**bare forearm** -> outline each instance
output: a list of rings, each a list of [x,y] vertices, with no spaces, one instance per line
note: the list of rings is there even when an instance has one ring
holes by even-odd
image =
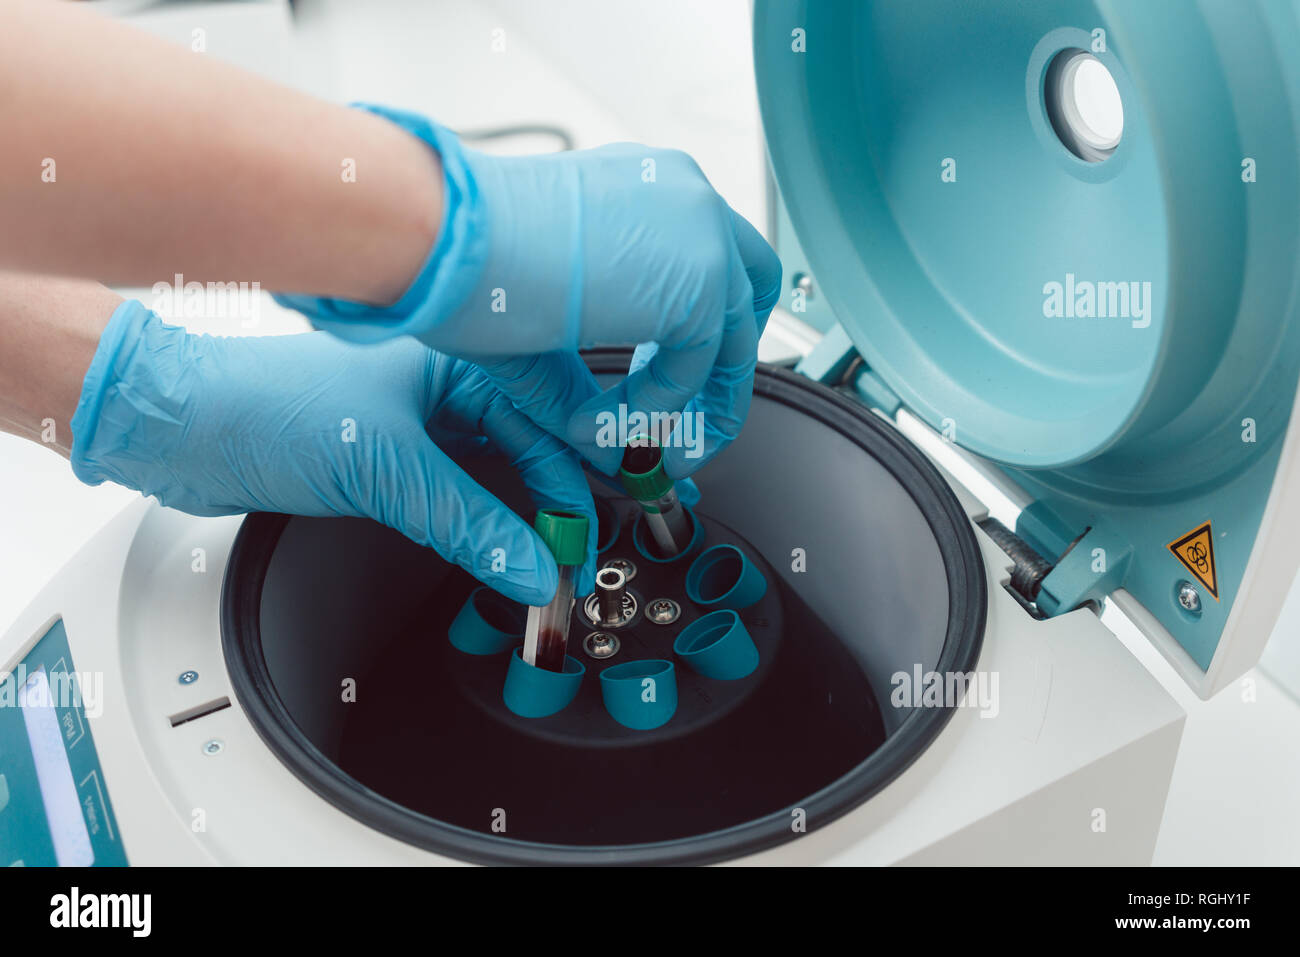
[[[79,398],[83,380],[104,327],[122,299],[118,295],[94,282],[0,272],[0,429],[48,444],[67,458],[72,442],[70,423]]]
[[[393,302],[415,278],[430,249],[441,217],[441,173],[437,156],[424,145],[379,117],[321,101],[123,26],[78,5],[27,0],[0,0],[0,116],[6,117],[5,144],[0,161],[0,267],[87,277],[120,284],[151,285],[181,272],[187,281],[257,281],[270,290],[300,292],[381,304]]]

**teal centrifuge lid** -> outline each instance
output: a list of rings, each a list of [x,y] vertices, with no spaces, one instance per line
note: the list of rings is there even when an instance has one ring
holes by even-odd
[[[959,445],[1001,466],[1034,500],[1016,530],[1057,563],[1044,600],[1048,611],[1064,611],[1123,586],[1158,618],[1202,670],[1209,668],[1268,499],[1300,372],[1300,18],[1294,0],[1094,2],[756,0],[755,61],[768,151],[795,242],[778,241],[789,274],[806,268],[845,334],[828,336],[823,348],[846,344],[862,357],[855,384],[864,397],[906,407]],[[1103,65],[1123,106],[1119,143],[1082,144],[1070,136],[1081,100],[1067,84],[1081,57]],[[1211,588],[1191,573],[1171,545],[1207,523],[1216,566]],[[1179,584],[1190,579],[1205,599],[1194,613],[1178,602]]]

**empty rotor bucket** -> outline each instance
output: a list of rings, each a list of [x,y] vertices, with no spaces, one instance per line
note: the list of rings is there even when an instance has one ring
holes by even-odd
[[[523,608],[505,598],[486,585],[473,590],[448,629],[448,637],[451,644],[464,653],[476,655],[497,654],[519,645],[523,639],[526,621]]]
[[[619,537],[620,529],[618,513],[608,499],[597,495],[594,500],[597,523],[597,553],[601,554],[611,549]]]
[[[662,726],[672,718],[677,708],[678,696],[674,663],[664,660],[641,660],[608,667],[600,675],[602,698],[607,711],[620,725],[637,730],[648,730]]]
[[[747,676],[757,668],[759,661],[758,651],[748,631],[736,612],[728,609],[711,612],[692,623],[683,630],[675,641],[673,647],[674,652],[683,662],[702,675],[719,680],[735,680]]]
[[[737,610],[750,606],[760,600],[767,591],[766,579],[754,564],[749,561],[741,550],[730,544],[721,544],[705,550],[693,562],[686,576],[685,585],[688,597],[697,604]]]

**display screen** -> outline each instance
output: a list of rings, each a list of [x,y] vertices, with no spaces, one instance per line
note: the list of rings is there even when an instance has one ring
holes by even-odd
[[[52,866],[125,865],[127,861],[90,724],[103,709],[103,674],[76,672],[63,621],[56,621],[7,675],[0,671],[0,866]]]
[[[34,761],[36,774],[57,861],[60,866],[88,866],[94,862],[94,854],[55,707],[55,699],[46,673],[43,667],[29,677],[19,693],[19,700]]]

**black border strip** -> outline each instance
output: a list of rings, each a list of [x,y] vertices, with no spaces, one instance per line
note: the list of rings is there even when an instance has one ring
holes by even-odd
[[[260,616],[262,584],[288,515],[249,514],[238,533],[226,567],[221,602],[221,631],[225,660],[235,694],[261,738],[292,773],[317,794],[362,823],[403,842],[450,857],[481,864],[599,865],[708,864],[752,854],[794,839],[788,809],[723,830],[666,842],[595,847],[535,843],[481,833],[442,822],[403,807],[348,776],[320,752],[297,726],[277,694],[261,651]],[[879,461],[911,493],[936,538],[945,565],[950,603],[949,626],[936,670],[942,673],[974,671],[982,645],[987,611],[987,592],[983,564],[971,524],[951,488],[921,451],[863,405],[801,375],[760,364],[754,394],[787,405],[844,434]],[[950,708],[916,709],[884,744],[846,775],[800,802],[812,831],[825,826],[864,803],[905,771],[938,735],[954,713]],[[628,367],[629,350],[601,349],[585,353],[588,363],[596,374],[622,372]]]

